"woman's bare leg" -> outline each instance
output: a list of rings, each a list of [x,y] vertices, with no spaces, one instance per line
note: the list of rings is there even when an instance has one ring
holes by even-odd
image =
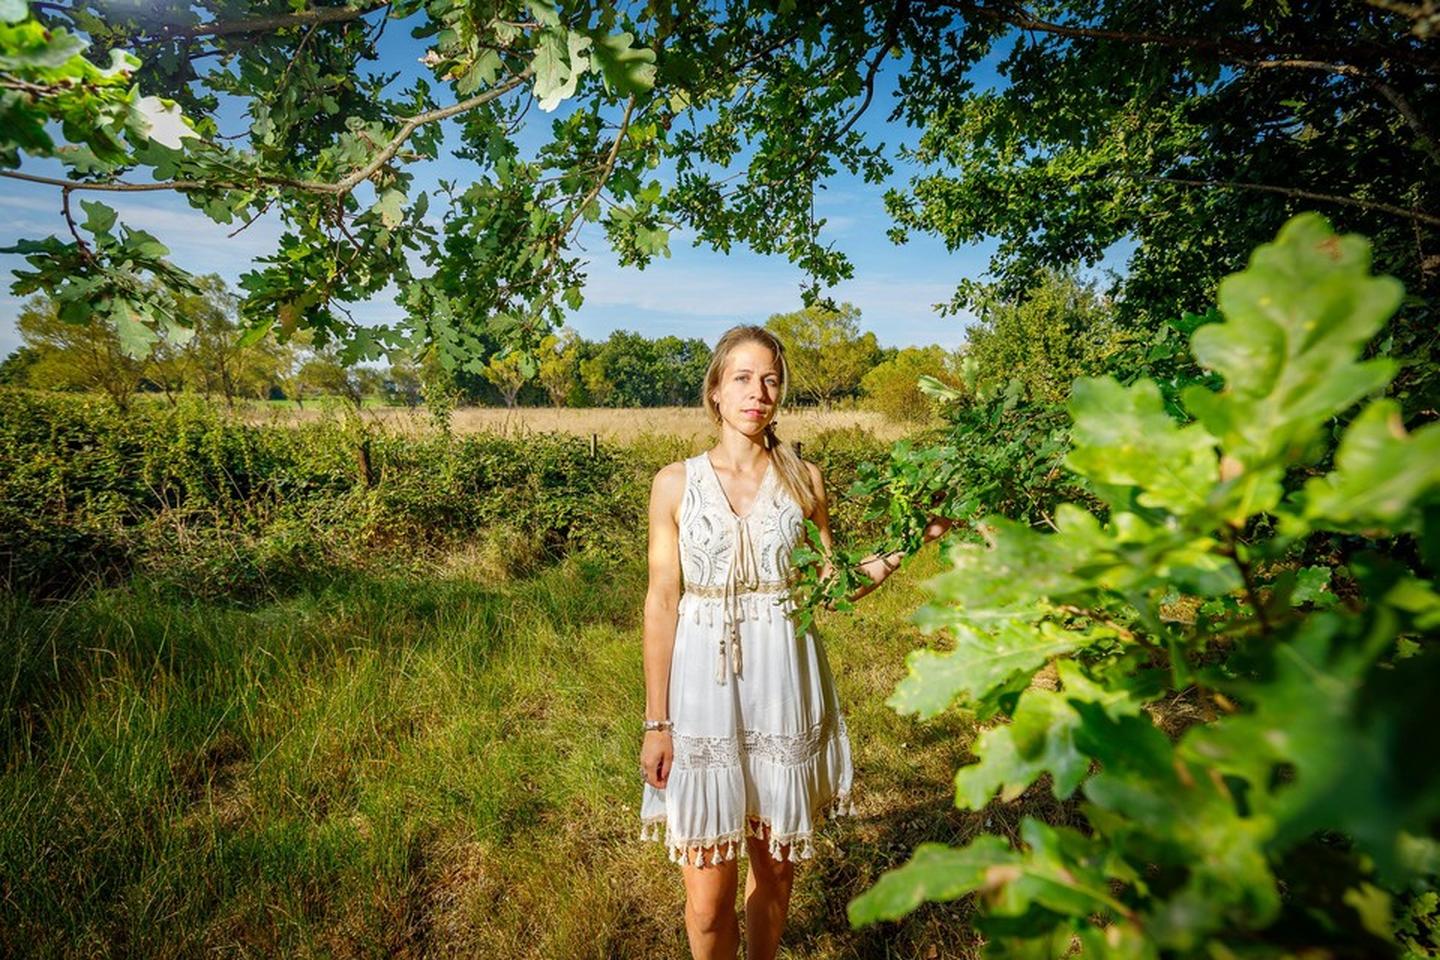
[[[685,920],[692,956],[697,960],[732,960],[737,956],[739,944],[739,923],[735,905],[738,882],[738,857],[715,864],[709,863],[713,850],[704,849],[703,866],[681,865],[686,891]]]
[[[781,845],[779,851],[782,859],[777,861],[770,856],[768,844],[769,827],[762,826],[763,839],[747,835],[748,865],[745,899],[747,960],[774,960],[787,918],[790,898],[793,886],[795,864],[785,859],[789,854],[789,845]]]

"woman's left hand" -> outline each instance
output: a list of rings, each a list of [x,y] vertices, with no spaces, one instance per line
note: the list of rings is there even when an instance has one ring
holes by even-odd
[[[947,517],[935,516],[931,516],[923,533],[924,538],[927,542],[938,538],[948,531],[953,524],[953,520]]]

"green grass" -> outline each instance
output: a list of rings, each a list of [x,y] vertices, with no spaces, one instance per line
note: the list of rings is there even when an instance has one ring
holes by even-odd
[[[342,578],[282,603],[251,610],[176,600],[137,583],[53,607],[0,597],[0,659],[5,767],[0,779],[0,947],[37,956],[285,956],[687,957],[680,873],[658,843],[638,841],[643,557],[616,567],[579,555],[530,579],[486,587],[466,578]],[[932,545],[850,614],[823,614],[818,622],[847,713],[856,765],[858,816],[825,827],[814,859],[800,865],[782,957],[973,956],[977,941],[966,904],[928,904],[901,923],[851,932],[845,904],[924,840],[964,842],[988,815],[1009,820],[1042,795],[979,816],[954,810],[950,780],[974,732],[958,712],[922,725],[884,706],[909,650],[926,642],[906,620],[923,597],[917,583],[941,564]]]

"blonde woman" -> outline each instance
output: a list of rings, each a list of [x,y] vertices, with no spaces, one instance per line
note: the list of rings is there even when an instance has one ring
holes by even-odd
[[[821,471],[778,440],[774,425],[790,379],[781,342],[762,326],[734,326],[720,337],[704,379],[702,402],[721,433],[715,448],[660,469],[653,481],[649,515],[649,582],[644,617],[645,729],[641,758],[644,777],[641,839],[664,839],[670,860],[681,865],[686,893],[685,923],[694,958],[734,958],[738,949],[738,855],[749,858],[745,902],[748,960],[773,959],[786,921],[796,862],[813,857],[813,833],[827,816],[852,813],[853,772],[848,734],[823,646],[813,630],[798,637],[790,618],[790,552],[805,535],[804,519],[815,522],[827,557],[833,548]],[[867,559],[859,568],[875,582],[850,595],[854,600],[874,589],[899,565],[899,553]],[[935,518],[925,532],[927,541],[943,534],[950,521]]]

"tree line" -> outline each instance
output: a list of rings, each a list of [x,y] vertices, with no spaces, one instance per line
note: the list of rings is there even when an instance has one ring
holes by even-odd
[[[111,327],[65,322],[55,303],[39,296],[24,303],[16,324],[23,344],[0,363],[0,384],[42,389],[95,391],[108,396],[125,412],[138,394],[151,393],[173,400],[186,393],[209,396],[230,406],[245,400],[288,400],[300,406],[317,397],[339,397],[359,407],[368,402],[414,406],[437,401],[442,390],[448,403],[485,406],[616,407],[699,406],[698,388],[712,352],[702,338],[652,337],[620,328],[603,340],[588,340],[568,325],[542,339],[538,362],[528,377],[519,352],[493,356],[474,371],[461,366],[447,371],[437,353],[394,354],[387,365],[346,364],[335,343],[321,345],[305,330],[285,340],[245,338],[233,295],[219,276],[199,277],[196,293],[176,297],[194,333],[182,343],[164,343],[147,357],[129,357]],[[1060,401],[1072,377],[1104,367],[1134,336],[1110,320],[1114,305],[1104,293],[1070,273],[1050,272],[1020,299],[986,297],[959,350],[938,346],[882,347],[872,332],[860,330],[861,310],[848,303],[832,309],[819,305],[769,316],[765,324],[785,342],[793,381],[787,401],[806,406],[850,404],[901,420],[924,421],[935,412],[935,400],[917,386],[922,376],[981,393],[1008,388],[1036,401]]]

